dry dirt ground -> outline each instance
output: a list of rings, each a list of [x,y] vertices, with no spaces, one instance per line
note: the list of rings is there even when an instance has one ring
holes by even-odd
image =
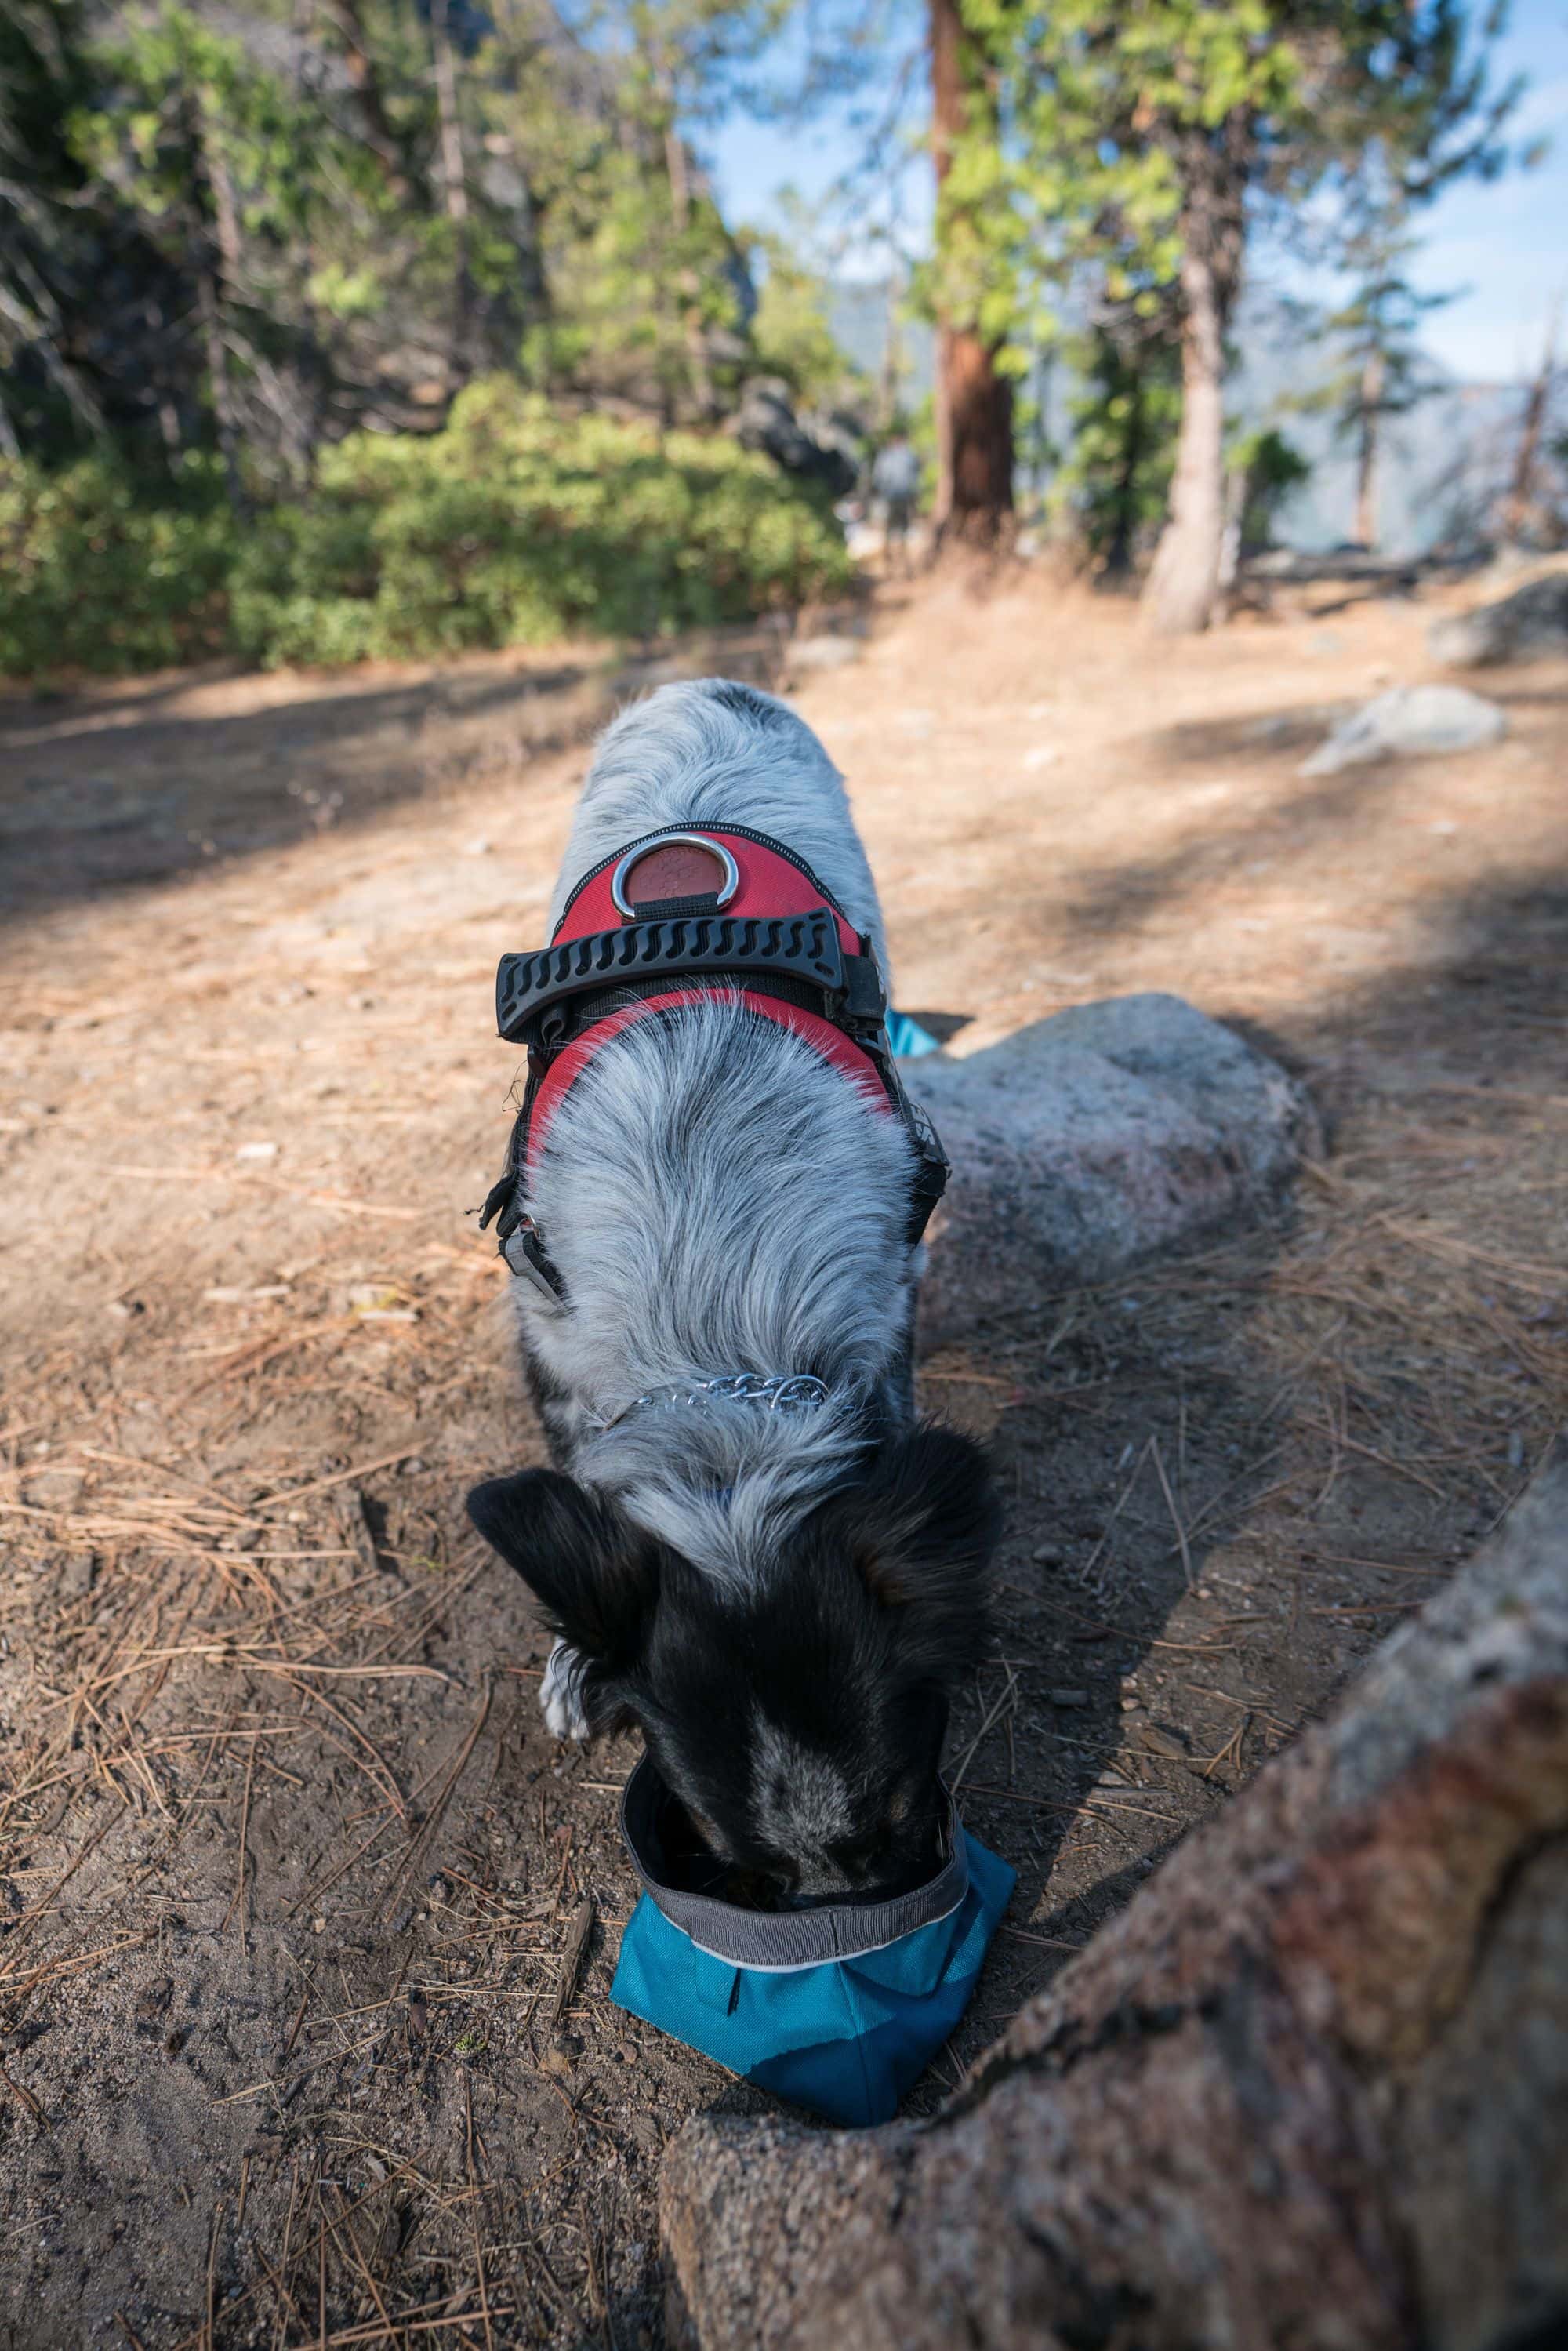
[[[571,655],[333,678],[182,679],[0,710],[5,1401],[0,1407],[0,2346],[647,2345],[659,2339],[653,2191],[663,2144],[695,2107],[758,2097],[616,2011],[606,1997],[633,1884],[613,1823],[632,1742],[563,1754],[537,1717],[541,1644],[519,1587],[467,1532],[461,1500],[474,1478],[541,1456],[509,1355],[496,1257],[470,1218],[501,1158],[516,1056],[491,1033],[496,956],[537,941],[591,723],[641,671]],[[1298,778],[1325,712],[1423,672],[1424,608],[1405,601],[1237,625],[1196,645],[1150,647],[1124,607],[1016,580],[938,581],[884,598],[844,667],[798,669],[799,704],[846,769],[891,914],[902,1005],[956,1022],[959,1051],[1092,996],[1166,987],[1267,1040],[1313,1090],[1330,1141],[1285,1218],[1094,1291],[1063,1294],[1019,1262],[1010,1314],[925,1350],[925,1405],[990,1437],[1009,1503],[995,1660],[956,1709],[951,1758],[970,1825],[1017,1865],[1020,1884],[968,2021],[914,2095],[925,2106],[1188,1825],[1211,1814],[1494,1521],[1568,1410],[1568,665],[1479,678],[1508,705],[1508,741],[1477,756]],[[691,648],[690,664],[790,679],[781,637]],[[597,1918],[579,1975],[561,1987],[569,1933],[586,1896]]]

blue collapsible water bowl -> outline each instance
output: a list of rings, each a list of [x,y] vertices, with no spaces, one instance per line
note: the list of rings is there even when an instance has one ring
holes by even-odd
[[[753,1909],[670,1883],[660,1818],[671,1800],[650,1759],[635,1768],[622,1795],[621,1830],[644,1889],[623,1933],[612,1996],[617,2004],[750,2081],[840,2124],[868,2125],[884,2121],[963,2016],[989,1942],[1011,1893],[1016,1873],[965,1831],[949,1795],[940,1867],[925,1885],[890,1898],[779,1912]]]

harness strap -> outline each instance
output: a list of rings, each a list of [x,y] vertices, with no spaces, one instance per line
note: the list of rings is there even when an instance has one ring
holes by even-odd
[[[533,1094],[524,1170],[536,1158],[549,1122],[573,1082],[612,1039],[650,1015],[699,1003],[713,991],[698,987],[668,991],[624,1007],[594,1023],[583,1034],[555,1055]],[[868,1058],[845,1033],[818,1013],[750,990],[740,990],[740,999],[747,1010],[793,1031],[839,1070],[878,1112],[893,1115],[894,1108]]]
[[[768,836],[728,825],[676,833],[683,842],[722,845],[734,885],[723,914],[716,893],[633,904],[616,927],[574,927],[622,910],[619,878],[673,829],[664,828],[601,862],[574,888],[548,949],[503,956],[497,975],[497,1026],[502,1037],[528,1044],[528,1076],[502,1173],[479,1215],[481,1230],[496,1219],[498,1246],[512,1270],[558,1303],[565,1290],[538,1228],[524,1207],[528,1174],[555,1113],[576,1080],[606,1045],[643,1019],[669,1014],[723,989],[751,1013],[797,1035],[845,1077],[878,1113],[900,1118],[916,1157],[905,1238],[915,1248],[945,1186],[949,1168],[935,1127],[902,1085],[886,1038],[884,994],[874,956],[802,860]]]

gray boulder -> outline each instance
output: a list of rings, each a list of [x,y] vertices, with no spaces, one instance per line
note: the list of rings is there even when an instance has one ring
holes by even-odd
[[[780,378],[758,377],[747,382],[730,428],[743,447],[768,455],[784,471],[822,486],[833,498],[846,496],[858,479],[859,463],[846,423],[842,418],[801,419],[796,413],[789,386]]]
[[[941,1223],[934,1238],[925,1298],[926,1337],[940,1337],[1046,1283],[1095,1283],[1149,1256],[1256,1213],[1283,1195],[1302,1154],[1321,1147],[1316,1117],[1304,1092],[1278,1065],[1176,996],[1147,993],[1069,1008],[963,1061],[933,1055],[905,1069],[906,1084],[935,1117],[954,1167]]]
[[[1553,653],[1568,653],[1568,568],[1532,579],[1505,597],[1466,612],[1436,620],[1427,632],[1427,647],[1434,659],[1450,666],[1489,666]]]
[[[1430,684],[1390,689],[1340,723],[1298,771],[1304,778],[1317,777],[1398,756],[1457,753],[1497,743],[1507,731],[1507,717],[1499,706],[1457,685]]]

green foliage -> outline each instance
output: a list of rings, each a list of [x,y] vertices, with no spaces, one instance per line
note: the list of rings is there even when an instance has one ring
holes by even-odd
[[[84,21],[80,0],[13,0],[0,11],[0,453],[14,454],[23,439],[57,434],[79,440],[102,433],[106,421],[98,389],[73,346],[72,318],[107,257],[101,247],[102,212],[70,147],[67,125],[85,99]],[[106,304],[98,288],[98,325],[103,332]]]
[[[1069,405],[1073,432],[1070,458],[1058,477],[1058,501],[1066,504],[1091,566],[1113,576],[1126,573],[1165,513],[1180,414],[1179,369],[1171,340],[1128,331],[1124,321],[1101,328],[1080,353],[1080,388]]]
[[[753,298],[743,256],[691,154],[692,131],[756,97],[747,81],[789,0],[509,0],[504,10],[392,0],[254,0],[238,11],[204,0],[9,0],[0,10],[0,449],[60,458],[101,433],[141,472],[193,449],[220,448],[235,504],[308,483],[320,448],[362,423],[392,434],[423,422],[479,374],[508,370],[539,389],[633,402],[667,423],[716,419],[758,361],[747,331]]]
[[[1260,553],[1271,546],[1279,513],[1291,494],[1311,477],[1312,463],[1274,426],[1258,429],[1233,441],[1227,454],[1230,473],[1239,486],[1239,545],[1242,555]]]
[[[670,418],[713,404],[711,347],[716,341],[744,355],[742,296],[746,285],[734,246],[710,197],[688,188],[679,222],[667,177],[652,175],[634,149],[602,155],[567,206],[553,213],[548,249],[552,302],[524,344],[525,373],[537,387],[638,400]]]
[[[1348,302],[1324,319],[1323,332],[1334,348],[1334,366],[1310,404],[1329,409],[1340,435],[1362,441],[1376,435],[1383,420],[1408,413],[1441,387],[1442,378],[1421,347],[1418,329],[1427,315],[1454,298],[1448,294],[1423,294],[1410,283],[1404,266],[1416,241],[1393,234],[1362,255],[1364,270]]]
[[[235,528],[209,461],[190,460],[178,485],[138,483],[113,457],[90,456],[56,473],[20,461],[0,461],[0,674],[35,677],[73,668],[118,674],[192,661],[222,650],[226,643],[226,584],[235,554]]]
[[[1466,0],[1143,0],[1108,14],[1101,0],[1057,0],[1019,7],[1014,0],[965,0],[964,16],[1006,95],[1003,138],[981,131],[960,143],[944,197],[969,221],[987,249],[969,265],[977,290],[970,307],[985,325],[1030,346],[1061,329],[1061,291],[1087,269],[1106,299],[1155,316],[1201,219],[1208,235],[1221,214],[1239,225],[1240,205],[1269,206],[1281,227],[1322,182],[1343,183],[1375,142],[1399,140],[1436,185],[1463,171],[1494,171],[1502,160],[1497,133],[1518,92],[1489,93],[1483,52],[1497,14],[1489,15],[1477,54]]]
[[[562,421],[543,401],[491,380],[460,396],[446,431],[426,441],[358,435],[327,455],[311,501],[277,508],[248,537],[233,580],[234,637],[239,650],[260,661],[329,660],[450,652],[580,633],[636,635],[732,620],[846,584],[848,560],[831,516],[788,485],[771,464],[721,438],[653,431],[595,415]]]
[[[242,527],[223,507],[213,465],[193,465],[183,501],[152,503],[112,464],[89,459],[53,477],[32,465],[0,464],[0,672],[33,676],[72,666],[121,673],[225,649],[267,664],[430,655],[580,634],[638,637],[728,621],[846,588],[852,568],[832,515],[770,465],[726,438],[555,413],[544,400],[492,378],[461,394],[444,431],[427,437],[355,434],[325,454],[311,496],[272,504]]]
[[[805,408],[828,408],[864,397],[867,388],[862,372],[850,360],[832,332],[828,315],[826,287],[822,277],[804,265],[780,238],[757,238],[752,252],[763,259],[765,273],[750,334],[756,364],[761,372],[783,379]]]

